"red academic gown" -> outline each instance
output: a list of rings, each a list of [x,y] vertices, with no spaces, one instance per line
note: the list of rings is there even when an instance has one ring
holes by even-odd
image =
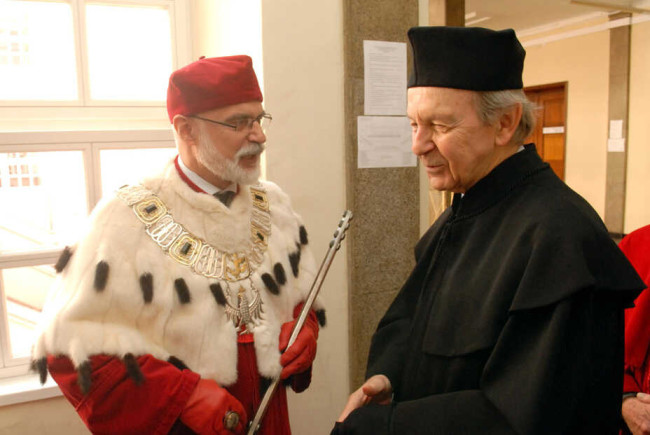
[[[114,356],[96,355],[90,358],[92,372],[91,379],[91,388],[87,395],[82,394],[77,381],[78,375],[69,358],[62,356],[56,357],[49,355],[48,360],[49,371],[67,399],[71,402],[86,425],[95,434],[185,434],[194,433],[181,423],[178,419],[200,378],[198,374],[187,369],[181,369],[168,362],[157,359],[150,355],[138,356],[137,361],[145,380],[141,385],[135,385],[122,362]],[[261,400],[261,379],[258,371],[252,334],[238,335],[237,382],[226,389],[243,404],[249,421],[253,418]],[[258,435],[291,435],[285,388],[278,388],[271,401]],[[304,372],[292,376],[290,384],[295,392],[301,392],[309,386],[311,379],[311,368]],[[186,177],[176,159],[175,164],[181,178],[195,191],[204,192]]]
[[[641,392],[650,393],[650,365],[647,357],[650,344],[650,292],[646,289],[635,299],[635,307],[625,310],[625,355],[624,392]],[[639,275],[647,285],[650,285],[650,224],[632,232],[621,241],[619,246],[633,265]]]
[[[149,355],[139,356],[137,360],[145,380],[141,385],[136,385],[127,373],[125,365],[117,358],[105,355],[91,356],[92,386],[87,395],[82,394],[77,381],[78,375],[68,357],[48,357],[48,366],[51,375],[92,433],[97,434],[188,434],[193,432],[177,421],[199,379],[199,375],[187,369],[182,370],[168,362],[159,360]],[[252,335],[244,334],[238,341],[238,381],[226,389],[241,402],[251,420],[260,403],[260,377],[258,373]],[[289,421],[285,388],[277,388],[261,427],[259,435],[282,435],[291,433]],[[292,387],[297,391],[302,391],[308,386],[311,375],[309,371],[293,377]]]

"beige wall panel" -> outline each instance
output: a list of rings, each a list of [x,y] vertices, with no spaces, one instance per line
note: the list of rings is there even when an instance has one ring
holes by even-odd
[[[307,2],[300,0],[263,0],[262,5],[265,106],[274,119],[268,134],[267,177],[281,186],[291,197],[294,208],[304,219],[316,260],[320,264],[346,204],[345,189],[345,172],[343,78],[343,22],[342,1]],[[321,330],[311,386],[304,394],[289,394],[291,425],[294,434],[328,434],[347,399],[349,374],[348,363],[348,290],[346,252],[348,237],[336,257],[321,291],[327,311],[328,326]]]
[[[568,85],[566,140],[567,140],[565,181],[591,204],[602,217],[604,216],[605,198],[608,119],[609,45],[609,33],[605,31],[527,48],[524,72],[524,86],[532,86],[567,81]]]
[[[650,49],[650,21],[633,25],[631,38],[630,92],[629,111],[628,150],[626,197],[626,205],[624,231],[628,233],[642,226],[650,224],[650,198],[648,191],[650,168]]]

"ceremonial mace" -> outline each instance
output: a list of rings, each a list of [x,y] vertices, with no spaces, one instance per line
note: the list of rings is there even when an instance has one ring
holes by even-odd
[[[352,219],[353,215],[351,211],[346,210],[343,215],[334,234],[334,237],[329,244],[329,248],[314,280],[307,299],[295,324],[288,342],[287,349],[294,343],[304,324],[310,310],[320,290],[322,284],[335,255],[338,250]],[[259,430],[261,421],[265,415],[272,397],[280,382],[280,378],[278,375],[273,381],[267,389],[253,420],[250,423],[248,430],[247,435],[254,435]]]

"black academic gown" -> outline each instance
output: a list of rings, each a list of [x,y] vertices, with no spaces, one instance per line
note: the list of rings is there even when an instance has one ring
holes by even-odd
[[[461,196],[456,194],[452,204],[416,244],[416,267],[381,321],[373,337],[366,376],[386,374],[394,388],[394,402],[388,406],[370,405],[355,411],[332,432],[344,434],[510,434],[616,433],[620,420],[623,361],[623,310],[645,286],[612,240],[598,215],[585,200],[566,186],[538,156],[533,144],[508,159]]]

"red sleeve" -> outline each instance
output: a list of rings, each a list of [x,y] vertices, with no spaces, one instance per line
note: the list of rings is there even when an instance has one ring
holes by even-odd
[[[636,392],[643,391],[644,370],[646,365],[646,358],[650,342],[650,330],[647,326],[647,320],[650,315],[650,293],[647,289],[642,291],[635,301],[635,306],[625,310],[625,353],[624,392]],[[650,282],[650,226],[646,226],[631,233],[620,242],[619,246],[647,286]]]
[[[189,370],[180,370],[171,364],[148,355],[136,358],[145,381],[137,386],[128,375],[124,364],[119,358],[103,355],[91,356],[92,382],[88,394],[84,395],[79,388],[77,381],[77,373],[68,357],[48,357],[48,368],[53,378],[57,383],[65,396],[73,405],[88,428],[94,434],[167,434],[175,423],[198,382],[199,375]]]

